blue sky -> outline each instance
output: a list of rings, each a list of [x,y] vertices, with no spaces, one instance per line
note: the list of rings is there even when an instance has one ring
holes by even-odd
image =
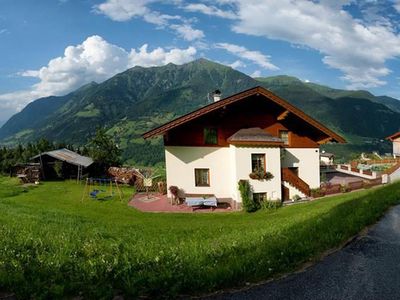
[[[202,57],[226,64],[252,76],[271,76],[285,74],[338,88],[365,89],[379,95],[384,94],[400,98],[400,37],[399,33],[400,15],[400,0],[387,1],[361,0],[210,0],[197,1],[178,0],[0,0],[0,124],[32,100],[49,95],[63,95],[90,81],[100,82],[134,65],[149,66],[163,65],[170,62],[180,64]]]

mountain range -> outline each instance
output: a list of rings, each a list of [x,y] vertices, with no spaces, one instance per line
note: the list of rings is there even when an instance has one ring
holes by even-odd
[[[84,145],[90,138],[98,127],[106,127],[108,133],[114,137],[123,151],[123,156],[126,162],[131,164],[150,165],[163,161],[162,140],[143,141],[141,134],[178,116],[210,103],[209,93],[216,89],[221,90],[224,97],[255,86],[263,86],[282,97],[345,137],[349,143],[345,145],[326,145],[325,149],[335,152],[339,157],[348,157],[354,152],[377,150],[383,152],[390,152],[390,145],[382,139],[400,129],[400,100],[385,96],[376,96],[366,91],[354,91],[335,89],[314,83],[304,82],[294,77],[286,76],[278,76],[262,78],[253,78],[232,68],[202,58],[186,64],[180,65],[169,64],[161,67],[134,67],[114,76],[100,84],[92,82],[65,96],[54,96],[37,99],[26,106],[23,110],[12,117],[0,128],[0,145],[14,145],[20,143],[27,143],[43,137],[53,141]]]

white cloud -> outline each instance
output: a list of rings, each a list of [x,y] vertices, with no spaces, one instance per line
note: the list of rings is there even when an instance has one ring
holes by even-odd
[[[95,11],[99,13],[107,16],[111,19],[115,21],[127,21],[135,17],[139,17],[144,16],[150,11],[146,6],[152,2],[151,0],[107,0],[107,1],[98,5],[94,6]]]
[[[253,72],[250,76],[254,78],[259,77],[261,77],[261,71],[259,70],[257,70]]]
[[[217,43],[215,48],[220,48],[225,50],[243,59],[246,59],[268,70],[279,70],[279,68],[270,62],[270,56],[265,55],[258,51],[252,51],[242,46],[237,45],[228,43]]]
[[[352,17],[349,13],[342,9],[343,5],[348,5],[351,1],[338,1],[322,0],[318,1],[298,0],[270,0],[266,1],[250,0],[231,0],[236,7],[239,21],[232,27],[235,32],[286,41],[315,49],[324,55],[323,62],[333,68],[341,70],[344,74],[343,78],[350,82],[349,87],[353,88],[382,86],[386,83],[382,78],[391,72],[385,65],[386,61],[400,56],[400,36],[393,30],[393,26],[388,26],[377,22],[368,24]]]
[[[396,0],[394,4],[393,3],[393,7],[397,10],[395,11],[400,12],[400,0]]]
[[[162,48],[157,48],[152,51],[151,52],[147,51],[148,45],[144,44],[137,52],[135,49],[132,49],[129,55],[130,64],[131,66],[138,65],[146,67],[164,65],[170,63],[180,64],[188,62],[193,60],[195,56],[197,51],[194,47],[190,47],[186,49],[173,49],[166,51]]]
[[[83,85],[92,81],[100,82],[116,74],[136,65],[141,66],[157,66],[169,63],[182,64],[193,60],[196,54],[196,50],[193,46],[186,49],[173,48],[168,50],[159,47],[151,51],[148,50],[148,44],[144,45],[137,50],[133,48],[129,51],[108,42],[101,37],[96,35],[87,38],[83,43],[75,46],[69,46],[64,50],[64,55],[50,60],[48,64],[38,70],[27,70],[18,74],[22,76],[35,77],[40,81],[28,90],[4,94],[0,94],[0,110],[4,109],[17,111],[21,109],[29,102],[37,98],[52,95],[61,95],[70,92]]]
[[[220,9],[215,6],[211,5],[206,5],[202,3],[192,3],[184,6],[183,8],[188,11],[193,12],[199,12],[208,15],[215,16],[228,19],[236,19],[236,16],[234,12]]]
[[[157,25],[163,27],[167,26],[170,20],[179,19],[181,18],[178,16],[174,16],[160,13],[160,12],[149,9],[148,5],[152,3],[157,2],[156,0],[108,0],[105,2],[93,7],[95,13],[102,14],[108,17],[112,20],[121,22],[128,21],[134,18],[143,18],[143,20],[149,23]]]
[[[191,41],[203,38],[205,36],[204,35],[203,31],[197,29],[193,29],[191,25],[187,24],[173,24],[169,26],[169,27],[177,32],[179,36],[188,41]]]
[[[9,31],[7,29],[3,28],[4,29],[0,29],[0,35],[9,33]]]
[[[106,16],[115,21],[124,22],[136,18],[140,18],[149,23],[157,25],[160,28],[169,28],[177,33],[177,35],[188,41],[191,41],[203,38],[205,34],[200,29],[195,29],[189,24],[189,20],[184,19],[180,16],[164,14],[149,8],[150,4],[163,1],[155,0],[107,0],[107,1],[93,7],[95,12]],[[179,24],[171,24],[172,20],[182,22]]]
[[[241,60],[236,60],[236,61],[228,65],[232,68],[235,69],[237,69],[242,67],[246,67],[246,63],[245,65]]]

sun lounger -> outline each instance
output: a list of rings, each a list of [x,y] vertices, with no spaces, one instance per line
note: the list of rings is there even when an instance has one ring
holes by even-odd
[[[195,207],[207,206],[208,207],[217,207],[217,201],[216,197],[212,196],[213,197],[202,198],[204,197],[186,197],[185,204],[190,207],[194,208]]]

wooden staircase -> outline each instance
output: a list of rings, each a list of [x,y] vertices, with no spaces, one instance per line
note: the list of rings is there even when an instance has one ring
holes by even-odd
[[[305,182],[292,171],[288,168],[283,168],[282,171],[282,181],[286,181],[287,182],[291,185],[296,188],[307,196],[311,196],[311,193],[309,185]]]

